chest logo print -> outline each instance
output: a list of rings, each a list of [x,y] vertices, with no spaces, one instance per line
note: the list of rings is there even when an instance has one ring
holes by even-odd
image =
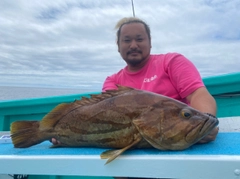
[[[143,82],[146,83],[150,82],[156,79],[157,77],[157,75],[155,75],[149,78],[144,78]]]

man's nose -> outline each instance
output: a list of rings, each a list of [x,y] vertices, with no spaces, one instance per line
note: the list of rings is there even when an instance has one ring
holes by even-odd
[[[132,40],[130,46],[131,49],[134,49],[138,47],[138,45],[136,41],[134,40]]]

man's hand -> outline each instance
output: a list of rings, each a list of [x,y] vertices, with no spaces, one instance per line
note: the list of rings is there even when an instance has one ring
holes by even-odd
[[[215,127],[211,132],[212,133],[210,133],[198,142],[198,144],[201,144],[210,142],[215,140],[219,130],[219,127]]]
[[[54,138],[53,138],[49,141],[52,142],[53,145],[57,145],[61,144],[60,141],[59,141]]]

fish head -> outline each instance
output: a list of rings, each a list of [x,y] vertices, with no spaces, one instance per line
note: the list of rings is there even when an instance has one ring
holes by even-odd
[[[166,106],[162,108],[158,108],[154,107],[139,118],[133,121],[138,130],[147,141],[154,147],[163,150],[182,150],[187,148],[196,143],[211,132],[219,123],[217,118],[213,116],[203,113],[187,105],[179,103],[174,103],[174,105]]]
[[[168,119],[164,120],[163,123],[162,131],[165,135],[164,139],[167,143],[173,141],[173,146],[172,144],[173,149],[184,149],[196,143],[200,140],[206,136],[217,126],[219,122],[217,118],[213,116],[203,113],[188,106],[182,108],[175,117],[170,118],[169,122]]]

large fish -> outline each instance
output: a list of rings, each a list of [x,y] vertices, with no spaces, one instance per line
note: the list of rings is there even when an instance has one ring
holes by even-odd
[[[94,147],[115,148],[115,150],[108,151],[101,154],[101,158],[108,159],[107,164],[129,148],[144,148],[153,147],[162,150],[184,150],[197,142],[212,131],[218,124],[217,118],[204,114],[179,101],[154,93],[121,86],[118,86],[118,90],[110,90],[97,95],[92,95],[91,98],[83,98],[70,103],[64,103],[57,106],[40,121],[16,121],[11,124],[11,136],[15,148],[23,148],[38,144],[44,141],[54,138],[61,142],[58,146],[73,147]]]

